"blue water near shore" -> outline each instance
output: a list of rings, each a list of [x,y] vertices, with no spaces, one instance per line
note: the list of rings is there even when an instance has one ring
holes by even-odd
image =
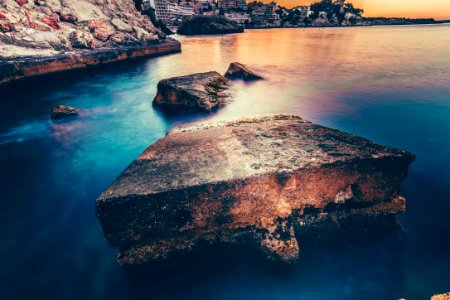
[[[450,290],[450,25],[354,28],[250,30],[237,35],[179,38],[182,42],[183,53],[91,70],[87,73],[59,75],[0,92],[0,299],[314,299],[427,299],[433,294]],[[95,199],[146,147],[162,137],[173,124],[203,120],[232,119],[271,113],[297,114],[314,122],[366,137],[380,143],[408,150],[418,155],[401,190],[408,202],[407,212],[399,218],[404,231],[401,238],[389,236],[341,245],[306,254],[294,268],[286,270],[245,259],[235,260],[222,257],[216,262],[198,260],[194,265],[180,267],[167,273],[149,270],[144,274],[124,270],[115,263],[116,249],[109,246],[95,217]],[[248,84],[237,82],[232,87],[233,100],[226,107],[211,115],[167,116],[151,107],[157,83],[162,78],[196,72],[215,70],[223,73],[231,61],[239,61],[253,66],[266,75],[267,80]],[[81,117],[55,124],[49,118],[50,109],[59,103],[85,109]]]

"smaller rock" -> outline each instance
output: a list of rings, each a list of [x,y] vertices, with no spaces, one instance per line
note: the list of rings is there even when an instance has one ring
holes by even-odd
[[[111,20],[111,23],[117,30],[122,31],[129,32],[129,33],[133,32],[133,27],[125,22],[118,18],[115,18]]]
[[[114,32],[108,26],[104,20],[99,19],[95,19],[90,21],[89,20],[88,26],[94,37],[101,41],[106,41],[112,36]]]
[[[263,79],[263,77],[250,69],[246,66],[238,62],[234,62],[230,64],[230,65],[224,76],[230,79],[254,80]]]
[[[433,300],[450,300],[450,292],[448,293],[436,295],[435,295],[430,299]]]
[[[28,0],[16,0],[16,2],[20,7],[26,4],[28,4]]]
[[[75,24],[78,20],[78,16],[73,12],[67,9],[63,9],[60,14],[60,20],[64,22],[67,22]]]
[[[0,21],[0,32],[3,33],[9,32],[13,31],[13,24],[7,20],[3,20],[5,21]]]
[[[80,112],[80,110],[76,108],[68,106],[63,105],[59,105],[55,107],[54,107],[51,114],[51,118],[54,119],[61,119],[65,118],[78,116]]]
[[[224,90],[228,88],[228,79],[214,71],[209,72],[200,73],[166,79],[160,81],[157,87],[158,91],[154,101],[155,103],[169,108],[178,107],[182,107],[210,111],[215,107],[223,105],[228,95],[224,93]]]
[[[47,16],[41,19],[41,22],[45,23],[53,29],[57,30],[61,28],[59,24],[59,18],[57,14],[55,13],[52,14]]]
[[[94,48],[95,43],[93,37],[90,33],[86,32],[78,31],[74,31],[70,33],[69,38],[71,44],[73,48],[80,49],[89,49]]]

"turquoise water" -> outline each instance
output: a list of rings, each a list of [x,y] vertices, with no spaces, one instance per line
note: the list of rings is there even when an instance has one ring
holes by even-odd
[[[182,41],[183,53],[91,70],[84,73],[53,76],[0,92],[0,265],[0,299],[121,299],[125,298],[150,299],[335,299],[426,299],[433,294],[450,290],[450,105],[450,25],[354,28],[253,30],[234,35],[184,38],[175,37]],[[287,270],[264,264],[245,256],[232,258],[222,255],[215,261],[205,257],[167,272],[151,269],[141,272],[123,270],[115,262],[116,249],[109,246],[95,217],[94,203],[96,198],[146,147],[165,135],[173,124],[209,119],[231,119],[268,113],[297,114],[311,121],[369,138],[377,142],[409,150],[418,156],[401,190],[408,200],[407,213],[399,218],[405,232],[400,236],[389,236],[328,247],[314,253],[305,253],[297,266]],[[151,107],[157,83],[161,78],[203,71],[217,70],[222,73],[233,60],[248,64],[266,75],[267,80],[248,84],[236,81],[231,90],[234,99],[225,107],[212,115],[167,116]],[[59,103],[85,109],[81,117],[66,122],[54,123],[49,119],[50,109]]]

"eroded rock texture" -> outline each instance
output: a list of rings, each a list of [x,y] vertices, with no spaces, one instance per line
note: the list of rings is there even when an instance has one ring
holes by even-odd
[[[141,57],[148,57],[177,52],[181,52],[181,46],[178,41],[168,38],[158,29],[154,27],[149,18],[140,14],[135,7],[134,1],[129,0],[0,0],[0,85],[21,79],[46,74],[84,68]]]
[[[170,109],[184,108],[210,111],[214,108],[224,104],[228,97],[225,91],[228,87],[228,79],[214,71],[209,72],[200,73],[166,79],[159,81],[157,88],[157,94],[154,99],[154,103]]]
[[[404,151],[378,145],[359,137],[311,123],[295,116],[272,116],[217,124],[205,124],[176,128],[164,138],[147,148],[97,200],[97,216],[101,222],[106,237],[113,246],[120,247],[118,262],[124,265],[132,265],[179,256],[196,249],[217,243],[254,245],[271,259],[292,263],[297,260],[301,246],[299,241],[302,234],[316,230],[339,230],[340,224],[349,218],[381,220],[386,217],[394,220],[395,214],[405,211],[405,200],[399,195],[400,183],[407,175],[408,167],[414,159],[414,155]]]
[[[164,34],[154,27],[148,18],[137,12],[133,0],[17,0],[0,0],[0,57],[6,58],[17,57],[50,55],[74,49],[93,49],[122,46],[139,46],[153,44],[164,38]]]

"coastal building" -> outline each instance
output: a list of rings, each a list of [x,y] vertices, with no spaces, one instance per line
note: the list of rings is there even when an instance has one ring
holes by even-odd
[[[167,7],[170,21],[171,20],[180,20],[186,17],[192,17],[194,14],[194,9],[190,6],[186,6],[180,5],[173,3],[169,3]]]
[[[168,8],[168,4],[169,4],[167,0],[151,0],[149,1],[150,7],[152,7],[155,11],[155,16],[156,20],[162,21],[164,23],[168,23],[170,20],[170,14]]]
[[[246,11],[247,9],[247,5],[246,0],[219,0],[218,4],[220,9],[221,9],[225,12],[236,11]]]
[[[253,5],[251,9],[251,19],[254,26],[261,26],[265,25],[265,19],[266,9],[264,5]]]
[[[307,18],[311,17],[311,16],[313,13],[313,11],[311,11],[310,6],[297,6],[299,7],[295,7],[297,8],[295,9],[299,11],[301,16],[303,17],[307,17]]]
[[[216,8],[216,4],[212,1],[197,1],[193,3],[191,3],[191,7],[193,8],[195,15],[200,15],[205,13],[206,12],[214,11]]]
[[[246,24],[250,23],[252,19],[251,18],[249,14],[247,13],[232,12],[230,13],[226,13],[224,14],[227,19],[234,21],[240,24]]]
[[[264,18],[266,23],[270,26],[279,26],[280,20],[279,16],[276,12],[278,6],[277,5],[275,2],[268,3],[270,4],[265,5],[265,11]]]

